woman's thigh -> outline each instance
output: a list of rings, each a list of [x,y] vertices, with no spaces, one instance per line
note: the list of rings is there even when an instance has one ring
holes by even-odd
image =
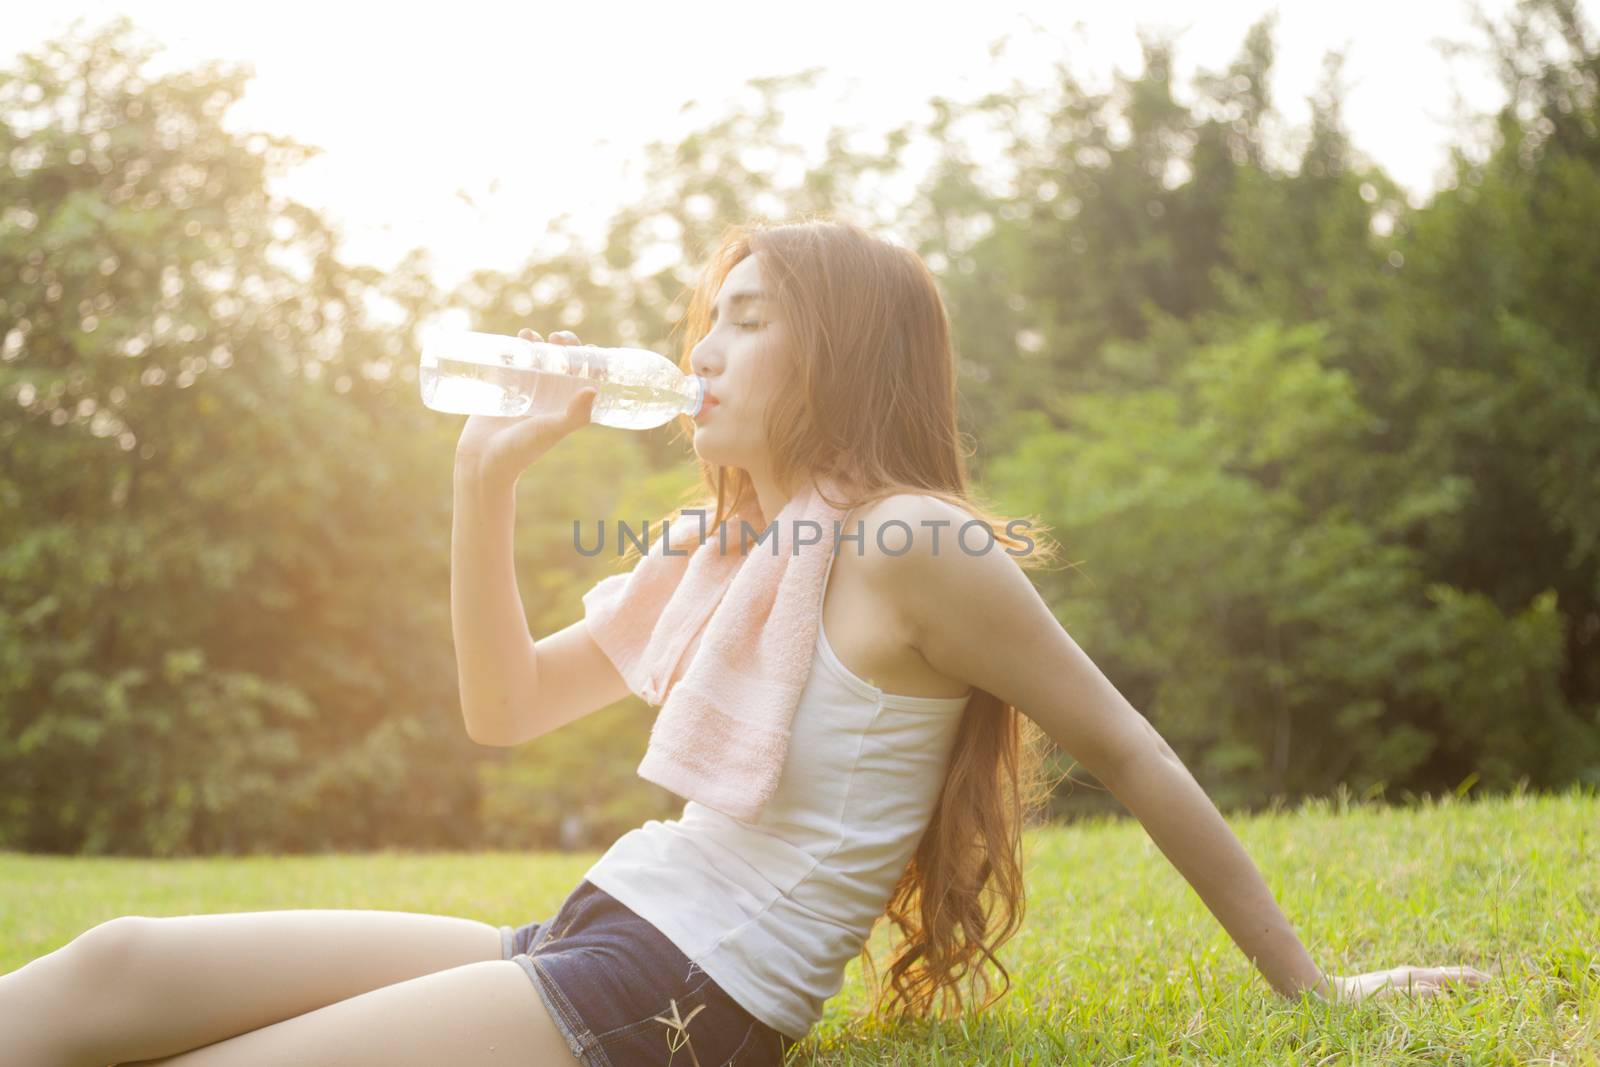
[[[140,1067],[252,1067],[273,1064],[315,1064],[319,1067],[364,1067],[378,1063],[391,1067],[522,1067],[580,1067],[565,1038],[549,1017],[520,968],[508,961],[479,962],[383,987],[299,1016],[169,1058],[140,1063]]]
[[[295,909],[150,918],[139,916],[116,919],[82,935],[76,974],[85,975],[97,1002],[94,1009],[124,1060],[149,1059],[191,1049],[289,1019],[373,990],[467,964],[500,960],[502,949],[499,928],[477,920],[398,911],[346,909]]]

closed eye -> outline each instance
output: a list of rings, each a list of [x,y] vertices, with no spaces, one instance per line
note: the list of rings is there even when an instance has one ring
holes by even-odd
[[[761,328],[765,324],[756,320],[752,322],[736,322],[735,325],[740,328],[753,331]]]

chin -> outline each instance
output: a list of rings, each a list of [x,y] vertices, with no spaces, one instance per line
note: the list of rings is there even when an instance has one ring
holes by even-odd
[[[702,460],[709,464],[727,466],[733,465],[724,454],[724,450],[718,447],[714,439],[714,435],[708,440],[705,427],[697,426],[695,430],[692,443],[695,454]]]
[[[715,432],[707,434],[705,427],[697,427],[693,439],[693,450],[700,459],[711,465],[732,468],[747,468],[749,461],[748,457],[728,448],[724,444],[717,441]]]

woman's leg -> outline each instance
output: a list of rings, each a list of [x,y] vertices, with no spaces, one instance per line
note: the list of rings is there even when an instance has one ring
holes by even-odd
[[[81,1064],[86,1067],[169,1056],[280,1022],[380,988],[467,964],[501,960],[499,928],[475,920],[395,911],[303,909],[154,918],[128,916],[100,924],[60,949],[0,979],[0,1061],[42,1064]],[[530,1014],[543,1005],[530,987],[524,1000]],[[513,963],[506,966],[528,981]]]
[[[473,963],[377,989],[253,1031],[171,1057],[121,1067],[257,1067],[280,1064],[314,1064],[318,1067],[442,1067],[521,1067],[524,1063],[551,1067],[580,1067],[521,967],[510,960]]]

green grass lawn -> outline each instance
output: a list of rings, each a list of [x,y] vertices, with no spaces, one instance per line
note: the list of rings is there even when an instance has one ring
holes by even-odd
[[[810,1039],[791,1053],[790,1064],[1501,1063],[1600,1064],[1600,796],[1575,791],[1558,796],[1432,801],[1397,808],[1338,801],[1230,820],[1318,963],[1349,975],[1399,965],[1469,964],[1494,975],[1492,983],[1413,1003],[1400,996],[1344,1006],[1286,1001],[1273,993],[1135,821],[1098,819],[1028,834],[1029,902],[1022,931],[1001,950],[1013,988],[980,1017],[888,1027],[856,1018],[867,1002],[858,960]],[[374,908],[448,914],[513,924],[550,916],[597,854],[404,854],[165,861],[51,858],[0,853],[0,974],[64,944],[86,928],[121,914],[165,915],[307,907]],[[872,940],[882,959],[888,932],[881,923]]]

